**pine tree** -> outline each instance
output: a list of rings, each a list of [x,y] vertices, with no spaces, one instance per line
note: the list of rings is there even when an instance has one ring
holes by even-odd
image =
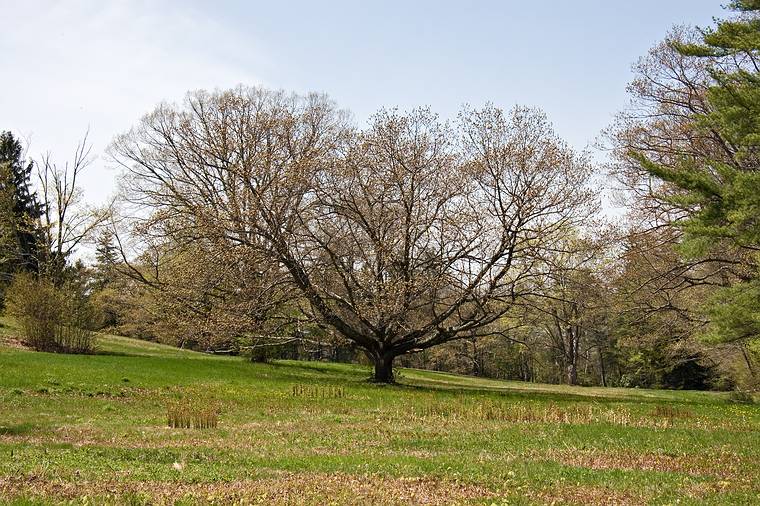
[[[17,227],[17,221],[14,214],[14,188],[11,182],[11,175],[9,164],[5,163],[0,163],[0,279],[3,284],[9,283],[18,265],[20,257],[20,250],[18,242]]]
[[[711,321],[709,336],[716,341],[750,341],[760,338],[760,0],[738,0],[729,4],[729,8],[740,13],[735,19],[718,21],[716,28],[703,30],[701,43],[671,43],[672,47],[684,57],[699,59],[707,63],[712,81],[706,94],[709,110],[692,118],[697,128],[720,139],[724,155],[713,159],[685,156],[675,165],[658,164],[642,153],[631,153],[648,172],[678,188],[680,192],[664,198],[681,209],[688,210],[688,217],[680,225],[684,232],[682,250],[687,256],[701,257],[718,248],[734,249],[745,261],[748,272],[739,278],[731,280],[726,288],[718,290],[707,308]]]
[[[0,192],[13,193],[11,209],[18,251],[16,270],[38,272],[38,250],[40,246],[40,240],[39,219],[43,213],[35,192],[31,187],[30,177],[34,166],[33,162],[26,163],[23,159],[23,149],[21,143],[8,131],[0,133],[0,163],[6,167],[4,177],[0,178]]]
[[[113,281],[114,275],[114,267],[119,261],[119,257],[118,250],[115,244],[115,234],[109,229],[104,229],[97,238],[95,255],[96,259],[95,272],[95,288],[100,291]]]

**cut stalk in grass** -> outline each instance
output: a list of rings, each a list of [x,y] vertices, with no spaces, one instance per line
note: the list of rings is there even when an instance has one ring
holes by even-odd
[[[192,429],[205,429],[216,428],[218,424],[218,408],[214,402],[210,403],[192,399],[175,399],[167,402],[166,406],[167,418],[167,423],[169,427],[173,428]]]

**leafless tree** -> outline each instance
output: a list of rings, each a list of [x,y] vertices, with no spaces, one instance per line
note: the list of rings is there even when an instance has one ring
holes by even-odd
[[[454,340],[493,334],[497,322],[524,298],[540,294],[551,266],[548,257],[566,244],[561,239],[584,224],[595,208],[595,198],[586,184],[592,170],[588,162],[558,139],[542,113],[521,107],[507,113],[493,107],[463,111],[455,128],[443,123],[426,108],[406,114],[381,110],[366,129],[358,131],[332,102],[322,95],[298,96],[256,88],[240,88],[223,92],[190,94],[182,106],[161,105],[112,145],[115,158],[127,168],[126,193],[131,203],[146,206],[142,229],[177,241],[210,241],[225,245],[224,251],[253,251],[286,274],[288,282],[299,291],[300,310],[332,328],[361,348],[374,364],[376,382],[393,381],[393,358]]]
[[[88,142],[87,132],[77,146],[71,164],[67,161],[61,166],[54,162],[50,153],[45,154],[36,166],[40,190],[38,194],[42,204],[41,228],[44,240],[41,249],[39,262],[41,272],[51,278],[56,284],[60,284],[66,263],[77,247],[91,235],[93,231],[108,219],[110,211],[108,206],[101,209],[90,208],[84,201],[81,183],[81,173],[90,165],[92,160],[90,156],[91,146]]]

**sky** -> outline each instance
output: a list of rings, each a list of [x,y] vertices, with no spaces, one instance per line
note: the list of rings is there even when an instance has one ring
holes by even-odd
[[[82,181],[87,199],[96,205],[114,194],[117,170],[103,153],[114,136],[127,130],[162,101],[178,102],[188,90],[226,88],[246,84],[298,92],[326,92],[341,106],[352,111],[360,124],[381,107],[410,108],[427,105],[444,118],[454,118],[462,104],[481,105],[488,101],[507,109],[517,104],[543,108],[561,136],[579,150],[591,146],[599,134],[627,104],[626,85],[632,78],[631,65],[678,24],[710,26],[714,17],[726,16],[719,0],[526,0],[458,1],[438,0],[270,1],[70,0],[60,1],[0,0],[0,16],[5,20],[0,31],[0,130],[10,130],[23,139],[32,158],[48,152],[59,162],[71,159],[78,140],[89,130],[93,160]]]

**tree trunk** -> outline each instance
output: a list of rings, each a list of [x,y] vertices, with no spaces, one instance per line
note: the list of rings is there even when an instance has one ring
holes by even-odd
[[[751,376],[754,378],[755,376],[755,371],[752,362],[752,360],[747,353],[747,351],[744,344],[740,344],[740,349]]]
[[[572,362],[566,367],[567,373],[567,385],[577,385],[577,363]]]
[[[374,358],[374,376],[373,381],[377,383],[383,383],[387,384],[394,383],[393,366],[395,355],[380,355]]]
[[[567,383],[570,385],[577,385],[577,370],[579,354],[580,336],[579,328],[570,326],[567,330],[567,335],[569,339],[568,348],[569,354],[567,368]]]
[[[598,349],[600,366],[601,380],[602,386],[607,387],[606,374],[604,356],[603,352],[601,348]]]

